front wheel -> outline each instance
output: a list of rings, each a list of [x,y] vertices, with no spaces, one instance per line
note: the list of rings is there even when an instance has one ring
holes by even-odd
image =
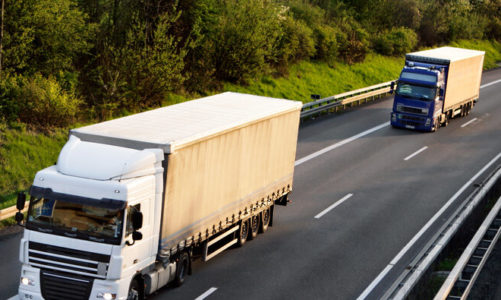
[[[142,291],[139,284],[137,279],[133,279],[129,288],[128,297],[127,295],[127,300],[140,300],[144,299],[143,294],[142,296]]]

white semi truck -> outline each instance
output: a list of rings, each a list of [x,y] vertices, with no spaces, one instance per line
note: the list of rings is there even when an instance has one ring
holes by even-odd
[[[291,101],[229,92],[71,130],[68,141],[61,151],[56,165],[37,172],[30,190],[31,199],[23,237],[20,246],[20,259],[22,266],[19,293],[21,299],[141,299],[170,283],[180,286],[191,269],[191,263],[196,257],[206,261],[233,245],[241,245],[272,225],[274,204],[286,205],[292,185],[301,102]],[[18,196],[18,209],[24,208],[25,195]],[[16,217],[20,223],[24,217],[19,212]]]

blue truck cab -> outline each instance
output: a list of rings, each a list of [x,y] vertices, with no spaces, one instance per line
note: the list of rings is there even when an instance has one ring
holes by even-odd
[[[446,126],[451,118],[467,116],[478,99],[484,56],[485,52],[481,51],[449,47],[438,48],[406,54],[406,60],[397,82],[392,84],[390,93],[394,93],[394,101],[390,118],[390,122],[393,127],[424,131],[435,131],[442,126]]]
[[[426,131],[435,131],[439,125],[439,118],[442,111],[446,81],[448,66],[444,65],[420,63],[418,62],[406,61],[406,65],[403,69],[398,80],[396,88],[394,91],[395,95],[391,117],[391,125],[396,127]]]

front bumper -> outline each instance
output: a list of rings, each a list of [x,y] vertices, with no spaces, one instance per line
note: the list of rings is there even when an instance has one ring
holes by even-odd
[[[393,127],[403,128],[408,129],[422,131],[433,131],[433,123],[434,123],[433,119],[427,116],[420,116],[402,113],[398,113],[392,112],[391,115],[391,120],[390,122]]]

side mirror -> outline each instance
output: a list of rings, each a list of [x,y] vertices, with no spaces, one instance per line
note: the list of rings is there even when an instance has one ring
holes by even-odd
[[[441,88],[439,90],[439,96],[442,97],[444,96],[444,90],[445,89]]]
[[[16,211],[15,218],[15,219],[18,225],[21,225],[19,224],[23,221],[24,217],[23,213],[19,211],[17,213]]]
[[[142,213],[138,211],[134,211],[132,215],[132,226],[134,231],[135,231],[139,230],[142,226],[143,222],[143,215]]]
[[[17,198],[16,209],[20,211],[24,209],[26,200],[26,196],[24,192],[20,192],[19,194],[18,192]]]
[[[132,234],[132,238],[134,241],[139,240],[141,240],[143,236],[142,237],[142,233],[137,231],[133,231]]]
[[[393,80],[390,85],[390,94],[393,94],[395,86],[395,82]]]

